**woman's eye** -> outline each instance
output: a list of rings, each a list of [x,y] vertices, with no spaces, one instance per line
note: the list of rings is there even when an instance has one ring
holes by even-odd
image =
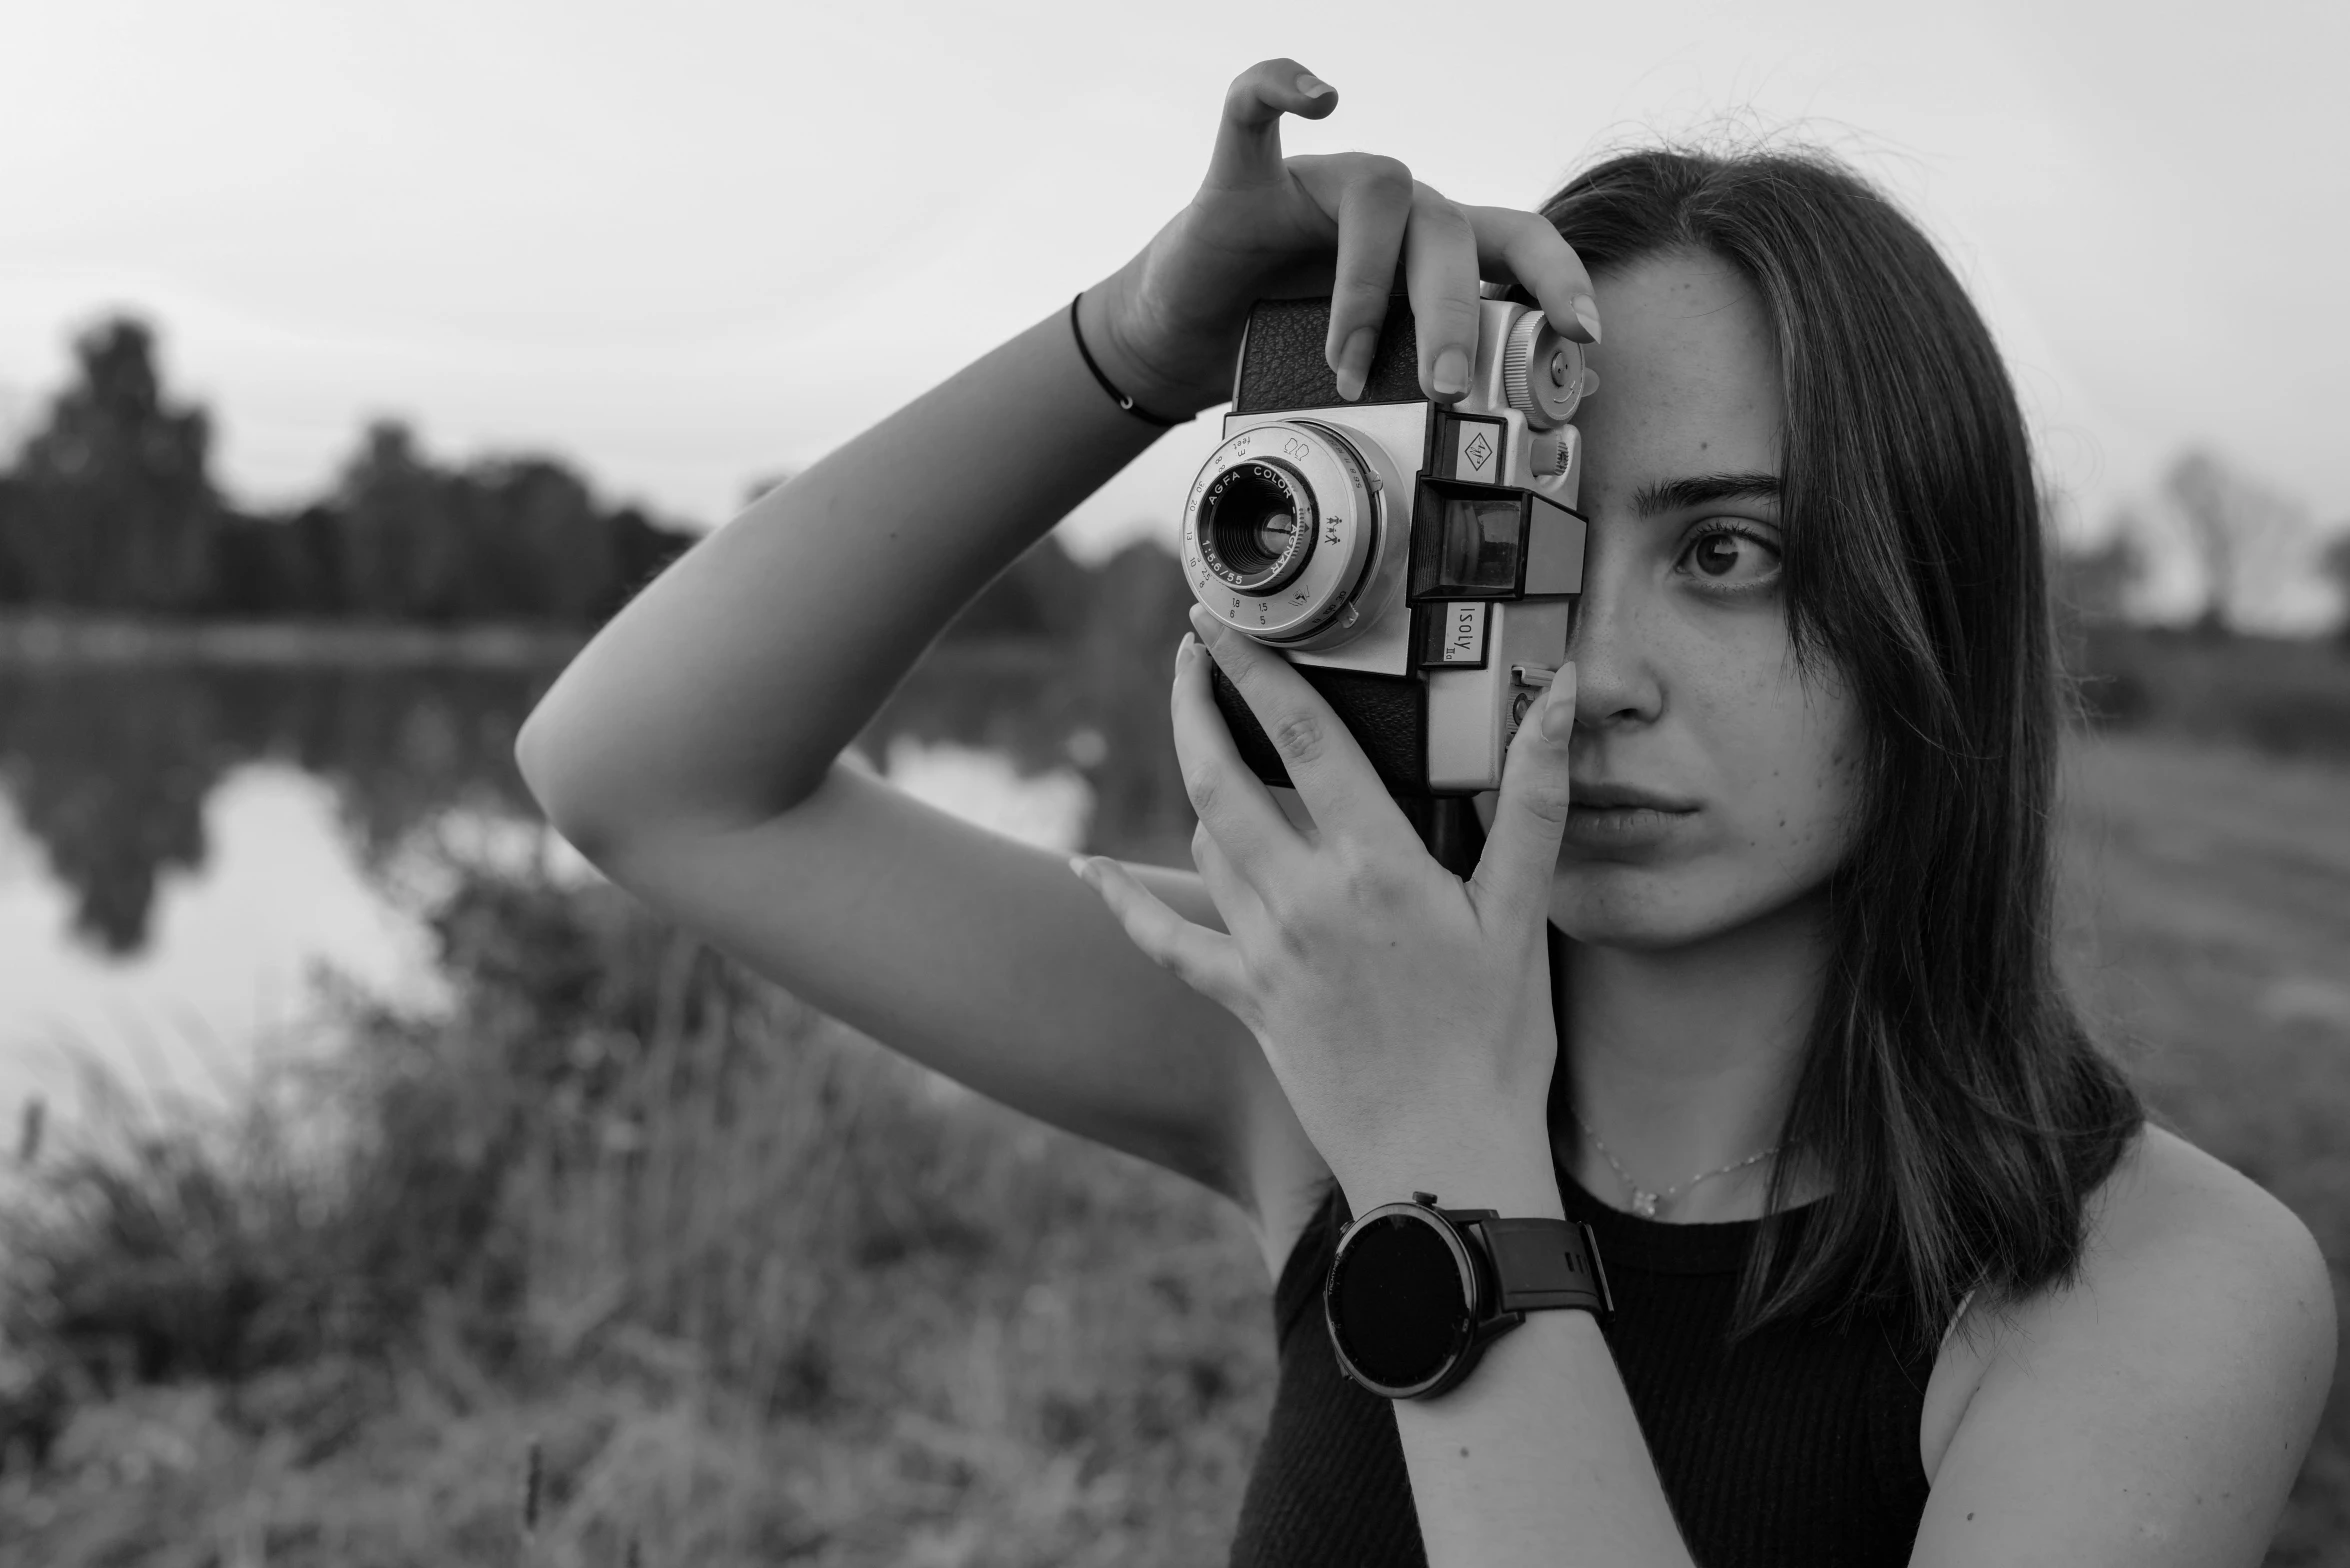
[[[1776,548],[1744,532],[1717,530],[1701,536],[1690,544],[1682,557],[1687,567],[1698,575],[1726,587],[1762,582],[1777,571],[1778,559]]]

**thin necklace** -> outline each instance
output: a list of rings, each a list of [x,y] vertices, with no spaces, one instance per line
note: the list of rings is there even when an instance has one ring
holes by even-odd
[[[1649,1191],[1639,1186],[1579,1113],[1571,1111],[1577,1125],[1610,1167],[1629,1196],[1631,1212],[1640,1218],[1655,1219],[1661,1204],[1672,1200],[1705,1180],[1752,1166],[1781,1152],[1786,1144],[1777,1144],[1731,1164],[1702,1172],[1662,1191]]]

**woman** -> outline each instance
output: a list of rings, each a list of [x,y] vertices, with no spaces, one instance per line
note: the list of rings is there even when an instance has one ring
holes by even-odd
[[[2329,1386],[2335,1323],[2325,1268],[2303,1227],[2247,1180],[2157,1128],[2084,1038],[2051,978],[2047,925],[2055,719],[2032,477],[2014,398],[1979,318],[1918,231],[1847,174],[1799,159],[1620,158],[1569,186],[1543,216],[1455,206],[1383,157],[1281,158],[1279,116],[1327,116],[1337,95],[1292,61],[1270,61],[1235,82],[1202,192],[1121,272],[838,451],[692,551],[607,627],[554,688],[521,737],[523,770],[558,828],[617,879],[826,1009],[998,1100],[1201,1180],[1247,1212],[1279,1289],[1283,1379],[1234,1556],[1245,1563],[2255,1563]],[[1199,825],[1192,872],[1050,858],[954,823],[833,762],[939,629],[991,576],[1158,433],[1223,397],[1251,300],[1331,292],[1330,364],[1345,395],[1359,394],[1398,261],[1408,282],[1426,395],[1449,402],[1466,388],[1480,277],[1511,281],[1588,349],[1605,385],[1583,414],[1590,541],[1571,659],[1515,740],[1476,873],[1464,883],[1426,856],[1339,723],[1287,664],[1204,620],[1176,657],[1173,727]],[[1590,1220],[1616,1287],[1616,1316],[1539,1310],[1442,1397],[1386,1402],[1341,1382],[1315,1300],[1341,1220],[1418,1191],[1509,1216]],[[1312,825],[1301,832],[1239,763],[1208,689],[1211,662],[1231,677],[1283,751]]]

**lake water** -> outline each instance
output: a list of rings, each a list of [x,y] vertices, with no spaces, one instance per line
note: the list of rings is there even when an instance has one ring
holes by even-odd
[[[452,857],[510,857],[583,878],[594,874],[539,824],[511,763],[513,735],[553,670],[285,668],[125,663],[0,665],[0,1129],[13,1129],[28,1097],[71,1105],[85,1064],[97,1063],[142,1097],[225,1098],[263,1061],[318,1048],[318,978],[328,972],[386,997],[430,1001],[434,959],[422,916]],[[939,651],[914,674],[859,742],[859,755],[913,795],[1032,843],[1131,855],[1180,855],[1188,825],[1166,740],[1160,660],[985,646]]]

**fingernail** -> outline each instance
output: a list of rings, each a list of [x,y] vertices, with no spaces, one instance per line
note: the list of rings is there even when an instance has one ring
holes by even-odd
[[[1468,357],[1461,348],[1451,347],[1442,351],[1434,365],[1431,378],[1433,389],[1439,397],[1459,397],[1468,391],[1470,369]]]
[[[1195,603],[1188,609],[1188,617],[1194,630],[1198,635],[1198,644],[1204,648],[1210,628],[1214,625],[1213,620],[1205,609]]]
[[[1601,342],[1602,332],[1595,299],[1588,295],[1576,295],[1571,302],[1571,307],[1577,319],[1589,336],[1589,340],[1595,344]]]
[[[1307,96],[1316,98],[1326,96],[1334,92],[1334,88],[1311,73],[1303,73],[1296,80],[1297,89]]]
[[[1342,398],[1351,402],[1359,399],[1366,385],[1368,370],[1376,347],[1378,332],[1374,326],[1357,328],[1348,338],[1341,352],[1336,372],[1336,386]]]
[[[1554,743],[1566,741],[1571,737],[1575,717],[1574,680],[1571,666],[1558,671],[1547,691],[1540,727],[1543,738]]]
[[[1071,856],[1067,863],[1073,874],[1090,885],[1093,879],[1090,863],[1084,856]]]

